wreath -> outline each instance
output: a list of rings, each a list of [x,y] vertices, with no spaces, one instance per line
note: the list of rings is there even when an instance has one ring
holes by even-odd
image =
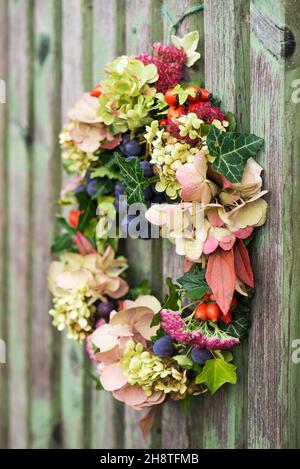
[[[265,224],[267,207],[262,188],[261,167],[253,158],[263,144],[263,140],[255,135],[237,132],[234,115],[224,111],[219,100],[197,82],[183,82],[184,67],[191,67],[201,57],[197,50],[199,35],[196,30],[181,38],[173,35],[171,44],[154,43],[151,53],[138,56],[121,56],[105,66],[106,78],[80,99],[68,113],[69,121],[60,134],[63,164],[69,178],[60,195],[59,205],[72,207],[67,216],[57,216],[62,231],[52,244],[52,251],[61,257],[50,265],[49,286],[54,298],[50,313],[54,326],[60,331],[66,330],[69,338],[85,344],[90,359],[97,364],[97,387],[111,392],[116,399],[136,409],[150,408],[171,399],[180,401],[185,408],[192,398],[208,391],[213,394],[226,383],[236,384],[237,379],[232,350],[245,337],[250,326],[249,305],[254,285],[248,250],[255,228]],[[177,279],[166,278],[169,294],[162,304],[151,292],[147,280],[130,288],[126,280],[127,259],[121,253],[120,239],[129,236],[146,240],[159,236],[167,238],[175,245],[175,252],[184,259],[184,274]],[[145,434],[152,416],[148,415],[141,423]]]

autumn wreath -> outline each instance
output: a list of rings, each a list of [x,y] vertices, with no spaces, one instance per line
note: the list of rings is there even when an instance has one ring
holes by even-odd
[[[85,343],[87,352],[96,365],[99,386],[112,393],[115,398],[137,409],[159,405],[169,398],[187,404],[191,398],[209,391],[213,394],[225,383],[236,383],[237,378],[231,350],[241,342],[249,327],[249,301],[253,292],[254,282],[247,248],[254,235],[254,228],[265,224],[267,204],[261,197],[267,192],[262,190],[261,167],[253,158],[264,142],[255,135],[236,132],[234,115],[222,110],[220,101],[197,82],[182,82],[184,67],[191,67],[200,56],[196,51],[199,38],[198,32],[191,32],[181,39],[172,35],[172,45],[153,44],[151,53],[138,56],[121,56],[105,67],[106,78],[80,99],[69,112],[69,121],[60,134],[64,170],[71,176],[61,192],[59,204],[72,206],[67,217],[57,217],[63,231],[54,241],[52,251],[60,254],[60,259],[50,263],[49,286],[54,298],[50,313],[54,325],[59,331],[66,330],[68,337]],[[129,288],[125,275],[127,259],[117,254],[119,239],[128,236],[145,239],[162,236],[174,243],[176,252],[184,261],[184,274],[178,279],[166,279],[170,292],[163,304],[151,294],[147,280]]]

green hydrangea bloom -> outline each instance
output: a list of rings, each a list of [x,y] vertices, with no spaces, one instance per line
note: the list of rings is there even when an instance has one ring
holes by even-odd
[[[191,139],[201,138],[201,126],[204,122],[202,120],[198,119],[197,115],[194,113],[189,113],[189,114],[182,116],[178,119],[179,123],[180,135],[183,137],[189,136],[190,140]]]
[[[137,385],[141,387],[147,395],[151,395],[155,391],[161,391],[167,394],[173,393],[177,395],[184,395],[187,390],[187,383],[186,370],[179,370],[178,364],[173,359],[161,358],[144,350],[143,345],[130,340],[127,344],[126,348],[120,362],[123,371],[128,378],[128,383],[132,385]]]
[[[106,66],[106,72],[108,76],[101,84],[101,88],[102,94],[99,99],[100,103],[100,108],[99,115],[106,126],[111,126],[114,134],[127,131],[128,129],[132,131],[147,124],[151,121],[149,114],[151,110],[155,108],[155,100],[156,90],[154,86],[148,86],[158,79],[157,67],[153,64],[145,65],[134,57],[122,56]]]
[[[88,288],[85,287],[72,293],[72,294],[61,297],[54,297],[53,302],[54,308],[49,311],[49,313],[53,318],[52,324],[60,331],[64,330],[66,327],[68,330],[68,338],[72,338],[76,340],[80,343],[84,341],[87,335],[91,334],[93,321],[92,320],[97,308],[93,305],[89,305],[89,295]]]

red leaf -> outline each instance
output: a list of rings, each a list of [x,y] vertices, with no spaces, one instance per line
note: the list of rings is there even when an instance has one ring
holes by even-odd
[[[80,254],[82,255],[86,255],[91,253],[95,253],[97,252],[88,239],[79,231],[78,231],[74,237],[73,240],[77,247]]]
[[[254,279],[252,270],[249,257],[248,251],[241,239],[237,239],[234,248],[234,262],[235,270],[237,277],[241,280],[246,284],[253,288],[254,286]]]
[[[153,425],[156,412],[156,410],[153,406],[140,420],[139,425],[140,423],[140,429],[141,429],[144,441],[146,441],[149,434]]]
[[[236,277],[234,265],[234,260],[233,249],[226,251],[219,248],[209,255],[208,260],[206,274],[206,280],[216,300],[216,301],[225,316],[229,310],[235,289]]]

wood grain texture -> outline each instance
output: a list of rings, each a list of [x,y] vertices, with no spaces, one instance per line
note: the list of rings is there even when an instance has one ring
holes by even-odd
[[[190,444],[189,439],[189,421],[182,413],[179,403],[168,402],[163,406],[162,415],[162,447],[167,448],[188,448]],[[183,261],[181,257],[176,254],[173,246],[165,240],[163,252],[163,277],[172,277],[174,280],[182,275],[183,271]],[[204,57],[203,26],[203,11],[186,18],[182,23],[176,34],[182,37],[191,30],[192,26],[199,31],[201,39],[199,50],[202,56],[202,62]],[[191,7],[199,4],[199,2],[188,0],[178,2],[174,0],[165,0],[164,5],[175,21]],[[186,71],[186,79],[197,79],[201,78],[200,71],[203,70],[203,64],[192,72]],[[167,23],[164,21],[164,40],[167,41],[169,29]]]
[[[91,396],[91,435],[90,448],[97,448],[118,447],[123,446],[123,410],[119,403],[113,399],[110,393],[100,392],[92,385]],[[92,73],[90,77],[95,85],[100,79],[104,79],[104,65],[115,57],[116,42],[117,37],[114,2],[109,2],[102,0],[95,0],[93,4],[92,26],[91,29],[93,35],[92,56]],[[90,380],[87,376],[85,380]]]
[[[80,346],[74,341],[63,338],[62,345],[61,388],[62,429],[63,437],[63,447],[68,448],[82,448],[84,445],[84,432],[85,410],[84,404],[85,356],[84,346]],[[70,14],[70,4],[68,0],[63,0],[62,5],[62,83],[61,91],[62,101],[62,121],[64,124],[67,120],[67,111],[74,103],[74,98],[80,97],[84,90],[84,86],[83,79],[84,75],[83,68],[83,40],[82,4],[81,0],[74,0],[72,3],[72,14]]]
[[[223,109],[232,111],[237,117],[239,122],[239,131],[249,131],[249,102],[250,98],[249,71],[249,1],[226,0],[221,3],[215,0],[207,0],[205,4],[205,13],[204,17],[205,29],[205,52],[206,56],[205,69],[205,85],[214,95],[221,99]],[[192,429],[197,425],[198,431],[192,432],[191,445],[207,448],[228,448],[245,447],[247,443],[247,428],[244,423],[247,416],[247,342],[234,351],[236,365],[238,366],[238,383],[234,386],[226,386],[214,396],[206,395],[194,401],[190,424]]]
[[[188,77],[202,79],[204,85],[222,100],[224,109],[235,112],[240,131],[250,131],[265,138],[265,145],[258,158],[264,168],[264,186],[270,190],[268,222],[258,233],[251,252],[257,290],[252,306],[253,324],[249,341],[235,351],[235,360],[238,366],[238,384],[225,387],[215,396],[200,396],[193,402],[190,417],[184,417],[178,403],[169,402],[159,410],[154,428],[147,442],[143,441],[139,431],[139,420],[143,414],[124,407],[108,393],[96,391],[86,371],[91,368],[83,348],[58,333],[50,324],[46,274],[48,269],[50,240],[58,228],[53,218],[58,209],[52,202],[58,197],[62,181],[60,153],[57,137],[61,126],[67,119],[67,110],[82,93],[103,78],[104,64],[122,53],[138,54],[150,49],[151,43],[167,37],[168,27],[159,10],[163,3],[175,20],[191,7],[200,4],[199,0],[73,0],[70,11],[70,0],[0,0],[0,77],[7,80],[7,104],[0,106],[0,336],[7,341],[7,365],[0,365],[0,447],[21,448],[148,448],[300,448],[300,365],[292,361],[293,340],[300,339],[300,291],[298,286],[300,275],[300,218],[298,214],[300,195],[300,105],[295,88],[300,76],[299,0],[204,0],[205,11],[186,18],[178,30],[179,36],[193,29],[199,30],[201,59]],[[167,240],[139,241],[128,239],[124,248],[130,262],[129,279],[134,286],[144,278],[149,278],[154,292],[161,300],[164,296],[163,277],[179,278],[184,264]]]
[[[32,7],[32,3],[17,1],[8,3],[9,24],[8,22],[9,58],[8,100],[9,104],[8,115],[8,145],[7,149],[8,159],[8,228],[9,232],[7,268],[8,282],[8,299],[6,312],[9,318],[8,333],[8,359],[11,363],[9,367],[9,446],[13,448],[23,448],[29,445],[28,407],[28,373],[29,369],[28,356],[28,335],[30,296],[30,217],[31,183],[29,178],[31,161],[32,142],[30,132],[32,124],[32,103],[30,95],[30,70],[31,66],[29,38],[30,34],[30,13],[28,9]]]
[[[6,311],[7,303],[7,240],[8,236],[7,225],[7,211],[8,207],[7,192],[7,141],[6,137],[7,127],[7,117],[8,105],[2,102],[0,105],[0,196],[0,337],[7,345],[7,328],[8,324]],[[8,441],[8,368],[7,364],[0,363],[0,447],[3,448],[7,447]],[[5,84],[5,91],[6,91],[8,72],[8,33],[7,29],[8,25],[7,2],[0,2],[0,54],[1,58],[0,65],[0,78]]]
[[[142,3],[136,0],[127,0],[126,5],[126,54],[140,54],[150,49],[152,42],[157,40],[161,40],[161,18],[158,13],[162,2],[155,0],[144,0]],[[145,278],[149,278],[151,285],[155,290],[159,297],[161,293],[161,269],[160,241],[145,241],[141,240],[127,239],[125,249],[129,262],[130,267],[129,272],[129,279],[132,285],[137,285]],[[144,413],[135,411],[129,408],[125,408],[125,448],[145,448],[147,445],[142,438],[139,426],[139,422]],[[148,443],[152,446],[160,446],[160,419],[158,414],[156,422],[156,426]]]
[[[249,446],[267,448],[290,447],[299,447],[299,399],[297,393],[299,382],[299,365],[292,362],[292,340],[300,337],[299,320],[299,291],[296,280],[299,273],[299,218],[295,213],[295,208],[299,201],[299,134],[293,130],[299,125],[299,104],[292,102],[292,82],[299,77],[300,72],[299,45],[291,58],[285,60],[267,50],[259,32],[264,26],[263,22],[257,23],[257,11],[280,29],[287,25],[291,28],[299,43],[299,10],[295,2],[278,2],[276,10],[270,1],[261,2],[253,1],[251,5],[251,87],[253,99],[251,109],[251,130],[265,138],[265,145],[260,160],[265,169],[265,187],[270,190],[268,221],[266,228],[260,231],[257,238],[253,255],[256,280],[256,295],[253,302],[253,324],[251,332],[249,364],[249,415]],[[255,28],[252,23],[255,18],[256,23]]]

